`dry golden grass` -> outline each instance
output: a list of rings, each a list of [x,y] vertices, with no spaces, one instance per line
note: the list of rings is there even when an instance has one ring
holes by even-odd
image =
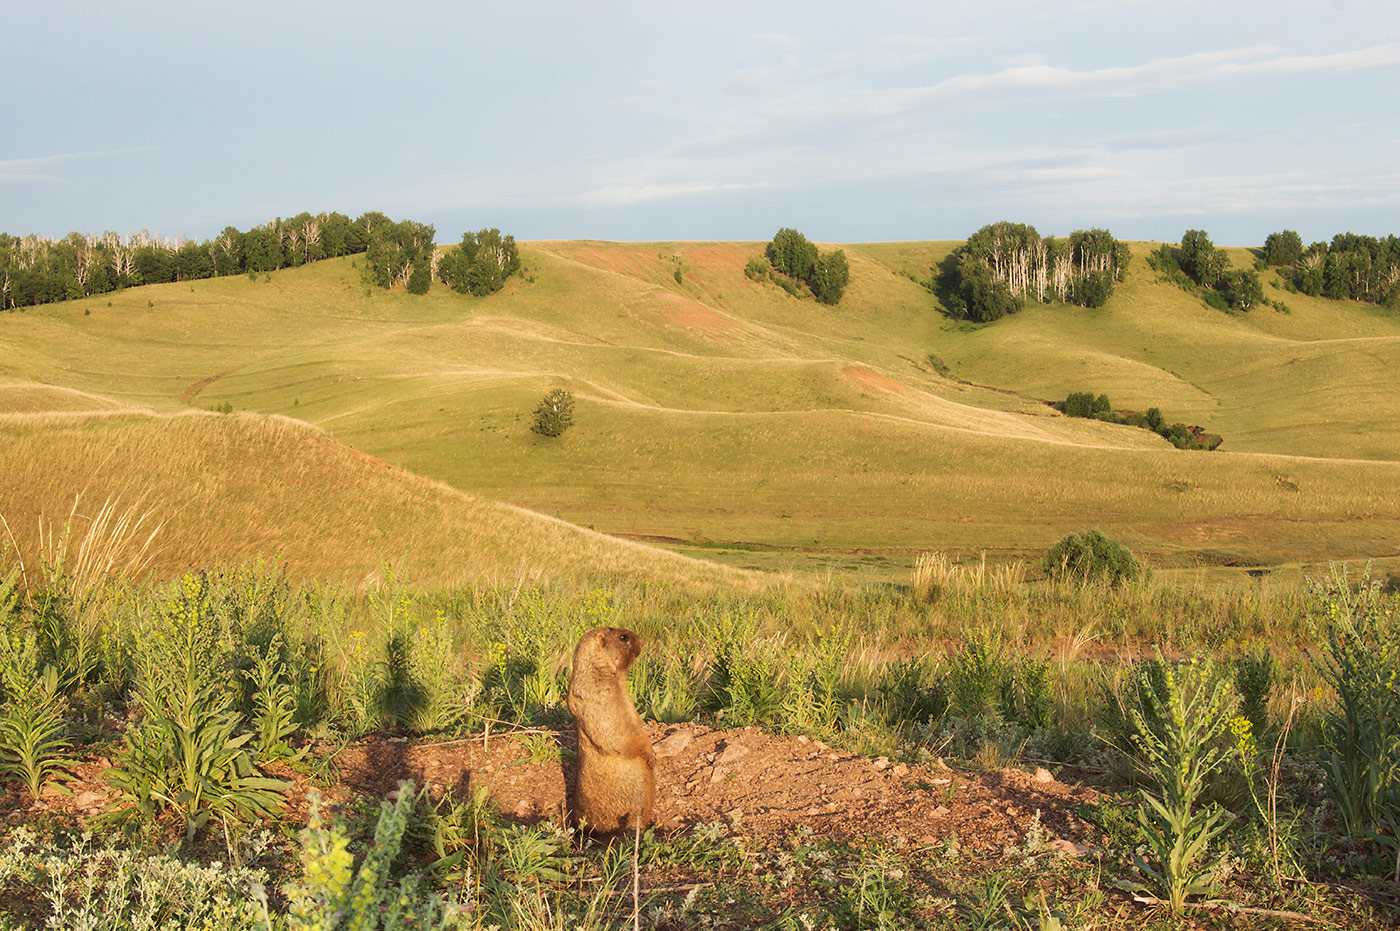
[[[11,417],[0,423],[0,509],[26,568],[66,559],[69,574],[93,580],[115,571],[136,574],[148,567],[161,575],[214,564],[279,556],[298,577],[359,582],[376,576],[385,562],[404,564],[412,582],[428,586],[596,575],[665,579],[688,585],[751,585],[752,576],[592,532],[511,506],[485,502],[343,446],[312,427],[283,417],[191,413],[174,415]],[[90,514],[80,504],[85,501],[105,501]],[[56,516],[66,515],[64,529],[56,529]]]

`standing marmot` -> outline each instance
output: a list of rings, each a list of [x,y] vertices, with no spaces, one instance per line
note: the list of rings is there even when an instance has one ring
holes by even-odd
[[[602,626],[585,633],[576,647],[566,703],[578,726],[578,752],[575,816],[593,832],[606,833],[647,827],[652,819],[655,794],[655,756],[626,686],[626,672],[641,651],[642,639],[630,630]]]

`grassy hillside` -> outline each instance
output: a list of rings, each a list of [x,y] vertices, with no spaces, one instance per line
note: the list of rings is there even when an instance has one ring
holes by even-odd
[[[479,499],[409,473],[336,442],[312,427],[280,417],[194,413],[163,415],[128,411],[105,414],[8,415],[0,418],[0,511],[27,567],[39,567],[44,543],[50,553],[60,548],[66,519],[73,514],[68,550],[76,554],[105,503],[134,520],[147,515],[139,532],[114,535],[115,519],[98,523],[88,550],[112,548],[113,565],[142,564],[143,549],[153,569],[162,574],[279,554],[297,577],[358,582],[377,577],[384,562],[406,568],[411,582],[433,585],[458,585],[484,581],[502,584],[556,574],[665,578],[690,585],[745,585],[741,573],[587,531],[550,518]]]
[[[928,549],[1030,556],[1070,530],[1099,525],[1166,566],[1235,559],[1268,563],[1396,555],[1400,532],[1400,402],[1391,374],[1400,362],[1400,318],[1371,307],[1284,295],[1291,311],[1229,316],[1156,279],[1139,257],[1108,306],[1094,311],[1046,304],[982,328],[947,320],[917,281],[954,243],[850,244],[851,284],[840,306],[826,307],[743,277],[744,263],[762,244],[541,242],[523,248],[527,274],[486,300],[460,296],[438,286],[425,297],[365,290],[353,259],[332,260],[251,281],[245,277],[144,288],[0,318],[0,409],[68,411],[139,405],[161,413],[222,404],[304,420],[356,449],[473,495],[508,502],[608,533],[658,539],[757,567],[833,553],[893,567]],[[1119,408],[1161,407],[1168,419],[1196,423],[1226,438],[1221,452],[1179,452],[1147,431],[1061,417],[1042,402],[1077,390],[1107,392]],[[560,385],[576,393],[576,427],[556,441],[530,433],[530,412],[544,392]]]

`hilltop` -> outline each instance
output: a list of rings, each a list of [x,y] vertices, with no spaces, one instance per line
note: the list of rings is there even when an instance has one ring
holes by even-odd
[[[1136,244],[1127,277],[1103,309],[1039,305],[985,327],[948,320],[921,281],[955,243],[849,244],[850,286],[837,307],[800,300],[742,273],[759,243],[615,243],[572,241],[522,243],[523,274],[490,298],[464,297],[438,285],[424,297],[365,289],[354,257],[329,260],[271,274],[153,286],[35,309],[0,320],[0,402],[6,411],[108,411],[134,405],[161,414],[223,406],[306,422],[335,442],[468,495],[515,505],[616,537],[634,537],[753,567],[824,565],[834,559],[894,572],[925,549],[1031,558],[1064,533],[1092,525],[1120,537],[1160,566],[1288,563],[1395,556],[1400,526],[1400,398],[1391,388],[1400,353],[1400,317],[1373,306],[1282,293],[1271,273],[1264,288],[1290,308],[1226,315],[1156,277],[1141,259],[1155,244]],[[1120,409],[1152,408],[1226,438],[1217,452],[1180,452],[1149,431],[1062,416],[1045,403],[1082,390],[1108,394]],[[530,433],[530,410],[555,386],[576,395],[575,427],[555,441]],[[285,460],[248,454],[241,468],[273,484]],[[35,455],[51,430],[29,432]]]

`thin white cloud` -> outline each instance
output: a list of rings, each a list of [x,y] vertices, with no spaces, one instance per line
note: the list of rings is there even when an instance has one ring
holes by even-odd
[[[0,161],[0,175],[32,173],[36,170],[68,162],[101,158],[143,152],[157,151],[159,146],[139,146],[114,149],[71,152],[19,158]]]
[[[689,183],[618,185],[608,186],[588,191],[578,196],[578,201],[591,206],[608,207],[624,207],[650,202],[716,192],[731,192],[766,188],[770,185],[766,181],[750,183]]]
[[[1312,56],[1283,56],[1276,47],[1260,46],[1201,52],[1183,56],[1158,58],[1136,65],[1084,70],[1043,64],[1011,67],[987,74],[962,74],[922,87],[874,90],[862,95],[861,104],[867,111],[885,115],[905,112],[939,100],[1027,93],[1072,96],[1125,96],[1210,82],[1226,77],[1284,73],[1343,72],[1400,65],[1400,42],[1329,54]]]
[[[0,161],[0,184],[8,185],[67,184],[71,179],[57,172],[62,165],[140,152],[153,151],[159,147],[145,146],[119,149],[61,153],[12,159]]]

